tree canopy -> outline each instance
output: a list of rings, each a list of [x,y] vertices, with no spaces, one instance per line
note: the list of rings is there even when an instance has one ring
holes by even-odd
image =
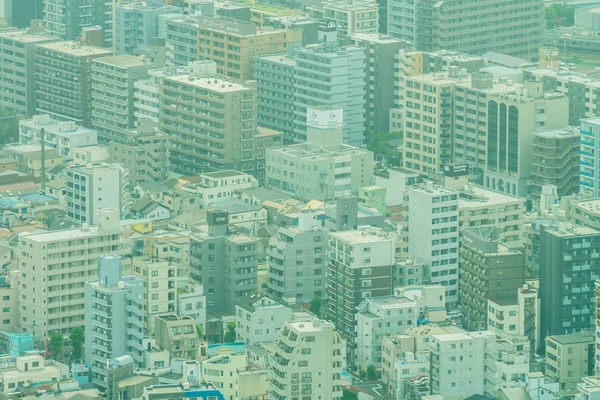
[[[84,333],[84,329],[81,327],[76,327],[71,330],[70,334],[71,346],[72,348],[71,357],[73,361],[80,360],[83,358],[83,347],[85,339]]]
[[[235,322],[231,322],[227,324],[227,329],[224,336],[224,343],[232,343],[236,341],[236,326]]]

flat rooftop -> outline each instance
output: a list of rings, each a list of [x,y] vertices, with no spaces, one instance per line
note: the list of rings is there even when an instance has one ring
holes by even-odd
[[[548,339],[552,340],[560,344],[565,345],[585,343],[592,343],[596,340],[594,334],[590,333],[571,333],[573,334],[557,335],[553,335],[548,337]]]
[[[347,231],[331,232],[329,235],[349,244],[363,244],[383,242],[392,240],[391,239],[388,234],[382,230],[378,228],[369,228],[365,229],[353,230]]]
[[[523,203],[523,209],[526,199],[521,197],[494,190],[477,185],[470,185],[468,189],[459,191],[459,209],[463,208],[486,207],[510,203]]]
[[[277,54],[273,55],[269,55],[257,57],[256,58],[271,62],[285,65],[294,66],[297,64],[295,60],[293,58],[289,57],[284,54]]]
[[[575,201],[571,203],[571,204],[586,211],[590,213],[600,213],[600,198],[596,198],[598,199],[594,199]]]
[[[404,296],[384,296],[382,297],[378,297],[373,299],[373,303],[378,305],[385,309],[386,308],[394,308],[394,306],[405,305],[415,305],[414,301]]]
[[[39,44],[38,47],[65,54],[71,55],[77,57],[97,56],[104,55],[108,56],[113,54],[112,50],[108,50],[103,48],[92,46],[79,44],[74,41],[67,41],[63,42],[53,42],[49,43]]]
[[[17,31],[12,31],[1,33],[0,37],[14,40],[23,43],[33,43],[40,42],[51,41],[58,40],[50,36],[45,35],[41,33],[33,33],[27,30],[15,30]]]
[[[535,136],[541,137],[549,139],[557,139],[570,138],[579,137],[580,135],[579,129],[571,127],[570,129],[567,128],[534,133]],[[600,123],[600,118],[597,118],[599,125]]]
[[[203,176],[215,179],[233,177],[242,175],[246,176],[247,174],[244,173],[239,171],[233,170],[223,170],[225,171],[220,171],[205,173],[201,175]]]
[[[144,61],[138,57],[133,56],[129,55],[114,55],[100,58],[94,61],[97,62],[128,68],[149,65],[149,63]]]
[[[190,79],[189,73],[184,75],[171,76],[165,77],[165,80],[182,83],[200,88],[211,90],[217,92],[225,93],[243,91],[250,91],[250,88],[241,84],[215,77],[195,77],[194,79]]]
[[[367,41],[380,44],[400,43],[404,43],[404,41],[384,34],[376,33],[356,33],[352,35],[352,39],[364,40]]]

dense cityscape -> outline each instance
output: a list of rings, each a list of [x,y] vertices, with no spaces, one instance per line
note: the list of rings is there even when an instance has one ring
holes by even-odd
[[[600,400],[600,0],[0,0],[0,399],[87,400]]]

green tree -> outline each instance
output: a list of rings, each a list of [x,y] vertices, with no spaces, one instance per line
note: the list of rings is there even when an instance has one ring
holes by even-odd
[[[18,141],[18,132],[19,116],[12,112],[4,110],[0,110],[0,144],[4,144]]]
[[[367,145],[367,149],[373,152],[376,158],[385,160],[393,165],[399,165],[400,161],[400,154],[398,151],[396,146],[390,145],[390,141],[404,138],[402,132],[381,132],[371,136],[368,141]]]
[[[575,9],[574,7],[570,7],[564,4],[554,4],[545,9],[545,16],[547,27],[551,29],[561,26],[570,26],[574,25],[574,15]]]
[[[50,335],[49,344],[49,350],[52,355],[54,359],[58,360],[62,357],[62,353],[64,341],[62,333],[55,332]]]
[[[378,379],[377,378],[377,374],[375,366],[373,364],[369,364],[366,370],[366,379],[370,381]]]
[[[322,306],[323,302],[322,298],[318,296],[317,296],[313,298],[313,299],[309,304],[309,311],[316,315],[316,316],[321,317]]]
[[[204,336],[201,324],[197,323],[196,324],[196,330],[198,337],[200,341],[203,341]]]
[[[224,336],[224,343],[232,343],[236,341],[236,326],[235,322],[231,322],[227,324],[227,329]]]
[[[85,333],[83,327],[76,327],[71,330],[70,334],[71,348],[72,348],[71,355],[71,359],[74,361],[82,359],[83,354],[83,347],[85,339]]]

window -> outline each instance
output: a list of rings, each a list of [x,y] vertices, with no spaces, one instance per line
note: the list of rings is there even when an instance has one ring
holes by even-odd
[[[298,364],[299,367],[307,367],[308,365],[308,361],[299,361]]]
[[[513,317],[516,316],[517,312],[516,310],[510,310],[509,312],[509,316]]]
[[[151,298],[153,299],[151,300],[158,300],[159,295],[157,293],[153,293],[155,294],[152,294]]]
[[[153,312],[157,312],[158,310],[158,305],[154,305],[153,307],[152,305],[152,310]]]
[[[301,354],[311,354],[311,349],[309,348],[304,348],[301,350]]]
[[[185,306],[186,310],[192,310],[192,305],[191,303],[187,303]]]
[[[158,282],[152,282],[152,288],[158,288],[159,285]]]
[[[365,276],[370,276],[372,273],[372,269],[370,268],[364,268],[366,269],[362,269],[362,275]]]
[[[153,277],[157,277],[159,275],[159,271],[158,270],[154,270],[151,272],[151,276]]]
[[[362,285],[360,286],[365,287],[371,287],[372,283],[371,284],[371,280],[364,280],[363,282],[362,280]]]

